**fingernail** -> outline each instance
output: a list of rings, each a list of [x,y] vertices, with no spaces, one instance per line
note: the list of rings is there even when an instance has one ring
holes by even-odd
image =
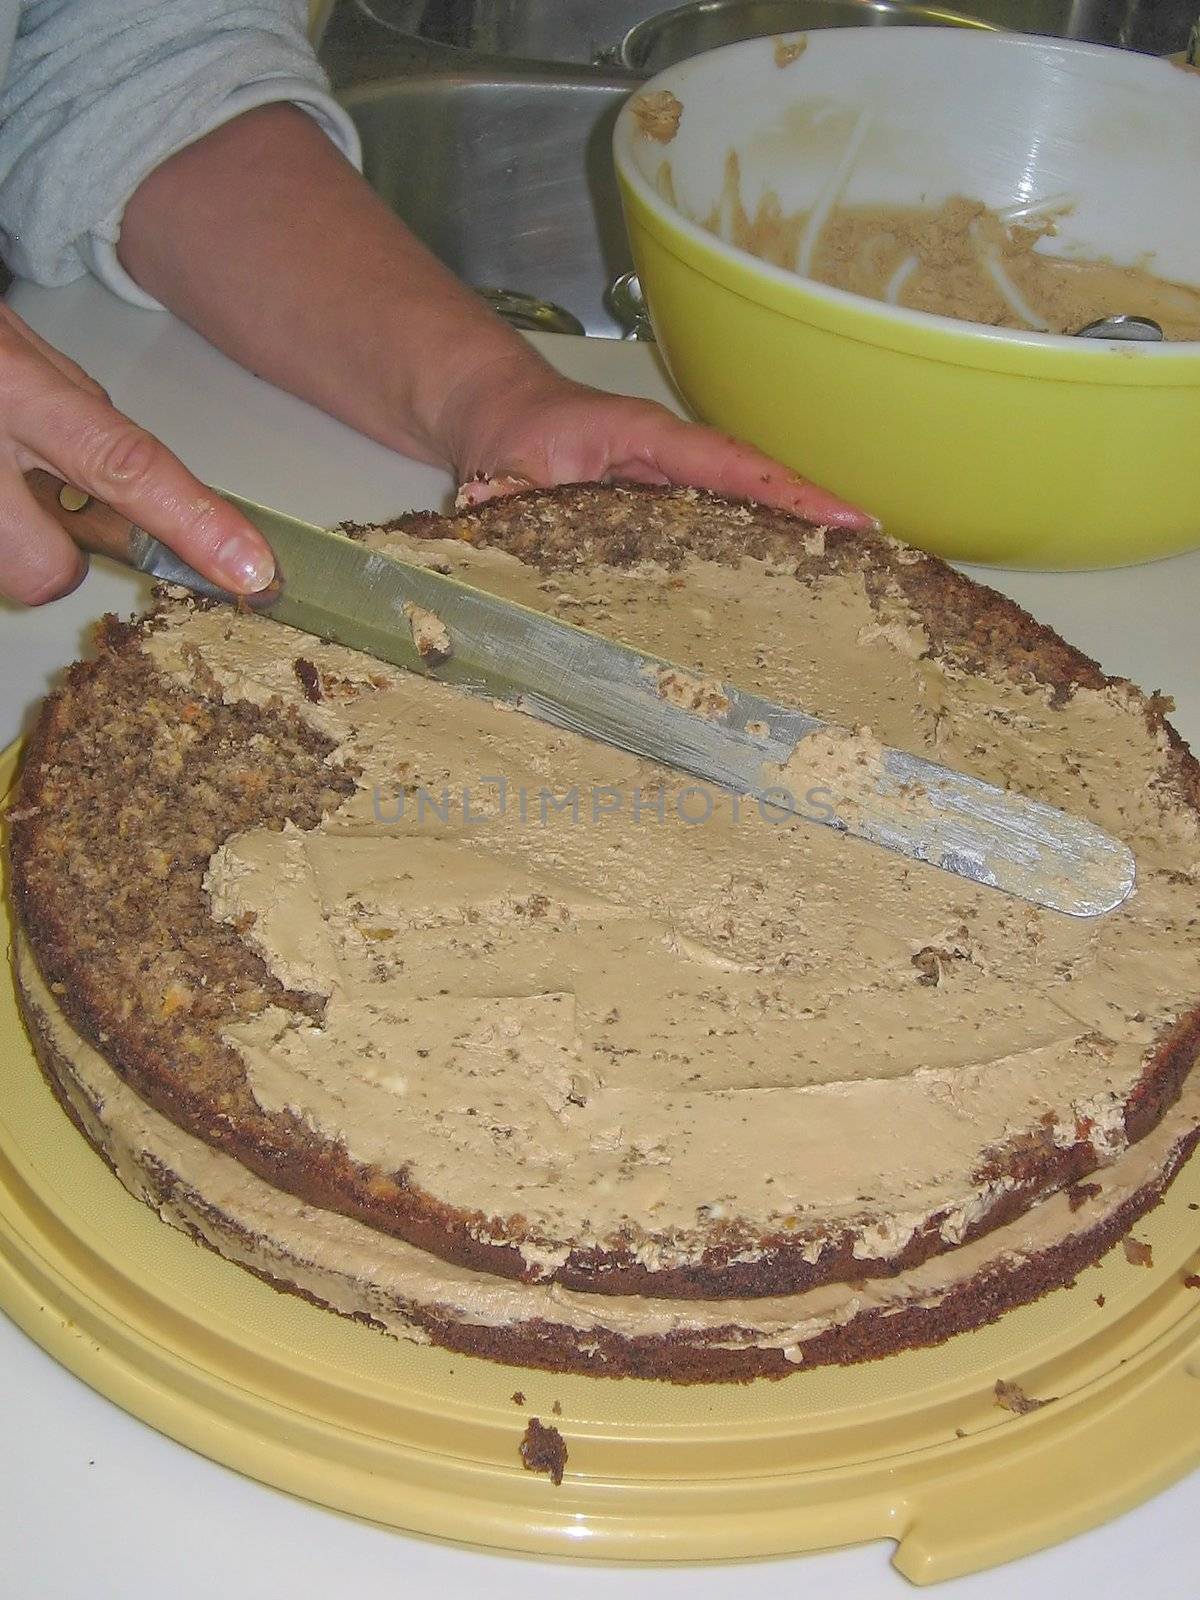
[[[844,508],[818,519],[826,521],[830,525],[839,526],[851,531],[880,533],[884,530],[882,522],[868,513],[848,508]]]
[[[223,543],[219,550],[217,560],[225,581],[240,592],[255,593],[265,588],[271,581],[275,572],[275,563],[270,551],[261,541],[246,535],[235,535]]]

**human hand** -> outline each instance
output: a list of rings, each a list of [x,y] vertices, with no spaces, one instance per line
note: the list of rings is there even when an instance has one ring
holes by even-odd
[[[618,480],[700,487],[737,498],[751,499],[817,523],[861,530],[878,527],[874,518],[793,472],[756,449],[709,428],[686,422],[658,403],[600,391],[545,372],[533,374],[488,401],[493,384],[482,385],[459,423],[451,446],[462,483],[457,504],[464,507],[524,488],[571,482]]]
[[[241,593],[261,590],[273,576],[273,559],[260,534],[230,505],[191,474],[165,446],[114,408],[102,388],[71,360],[45,342],[12,310],[0,303],[0,595],[34,606],[74,590],[87,571],[87,561],[52,517],[37,504],[22,475],[31,468],[41,468],[103,500],[176,551],[188,563],[226,589]]]

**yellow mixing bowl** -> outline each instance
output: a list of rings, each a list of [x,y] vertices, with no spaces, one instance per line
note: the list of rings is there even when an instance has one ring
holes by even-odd
[[[1135,563],[1200,546],[1200,340],[1141,346],[995,328],[896,307],[822,285],[759,259],[720,237],[729,151],[737,151],[746,208],[771,195],[785,212],[812,209],[836,186],[838,203],[934,206],[959,193],[998,209],[1053,199],[1065,207],[1053,250],[1138,267],[1184,283],[1200,279],[1200,78],[1154,59],[1103,48],[954,30],[843,30],[792,41],[752,40],[687,61],[652,79],[624,108],[615,133],[616,162],[633,253],[660,348],[682,396],[701,418],[758,446],[881,517],[889,533],[950,558],[1009,566],[1079,568]],[[852,170],[830,180],[856,142]]]

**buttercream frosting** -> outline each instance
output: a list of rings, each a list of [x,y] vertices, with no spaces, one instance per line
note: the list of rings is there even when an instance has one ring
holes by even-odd
[[[294,647],[319,673],[320,699],[304,696],[292,667],[293,639],[262,618],[179,609],[146,642],[159,668],[189,680],[199,659],[227,698],[289,704],[336,741],[335,759],[359,772],[357,792],[313,832],[257,830],[225,841],[208,868],[212,915],[237,927],[285,985],[323,997],[320,1021],[272,1008],[226,1032],[264,1111],[289,1111],[365,1165],[386,1170],[471,1217],[480,1237],[514,1242],[533,1277],[551,1272],[579,1247],[620,1248],[653,1269],[697,1261],[718,1239],[733,1259],[750,1259],[762,1235],[795,1240],[814,1260],[836,1235],[868,1266],[932,1224],[951,1246],[998,1201],[1008,1180],[987,1177],[988,1157],[1023,1139],[1090,1142],[1102,1164],[1123,1155],[1125,1106],[1157,1038],[1196,1001],[1198,828],[1165,783],[1167,744],[1130,688],[1078,689],[1061,705],[1045,685],[975,675],[932,653],[920,621],[897,594],[871,595],[854,571],[801,583],[789,563],[688,561],[680,574],[650,566],[539,573],[499,550],[394,536],[395,552],[677,661],[702,689],[726,680],[1094,819],[1135,850],[1139,886],[1120,910],[1092,921],[1045,912],[805,820],[698,787],[685,777],[544,725],[512,710],[296,635]],[[837,763],[820,774],[837,795]]]

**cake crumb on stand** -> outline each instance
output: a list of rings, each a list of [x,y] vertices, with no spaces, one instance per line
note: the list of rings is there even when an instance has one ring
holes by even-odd
[[[997,1405],[1018,1415],[1028,1414],[1052,1403],[1057,1397],[1036,1398],[1025,1393],[1019,1384],[1001,1379],[997,1379],[994,1390]]]
[[[518,1449],[526,1471],[547,1473],[555,1486],[561,1485],[568,1454],[565,1442],[556,1427],[544,1424],[536,1417],[531,1417]]]

